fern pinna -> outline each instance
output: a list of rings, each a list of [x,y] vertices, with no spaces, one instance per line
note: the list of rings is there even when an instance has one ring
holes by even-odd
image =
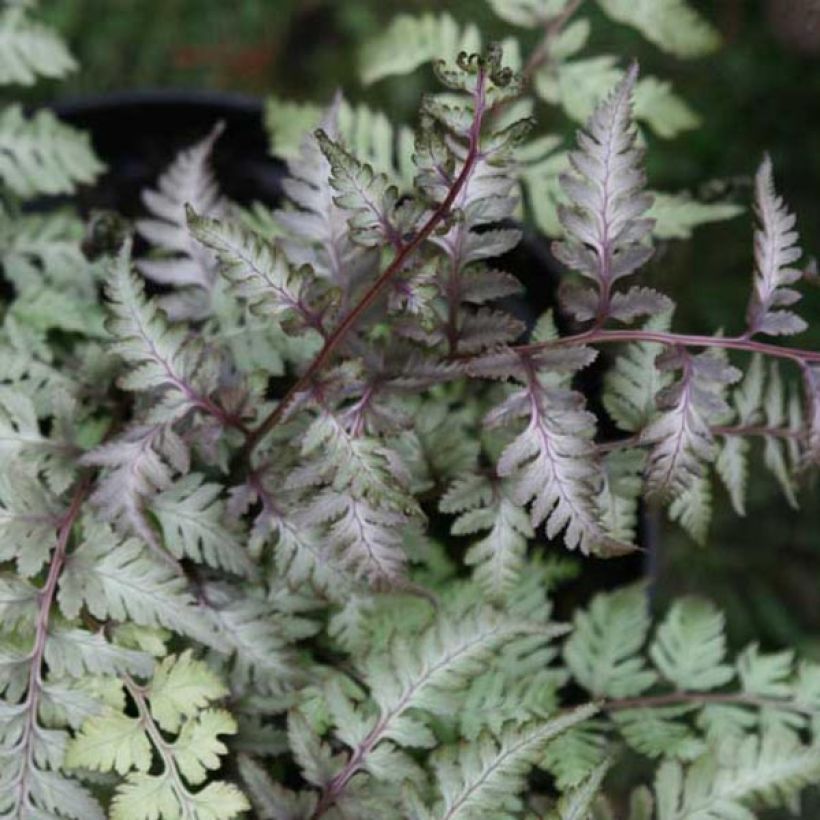
[[[331,818],[746,818],[759,808],[798,806],[800,790],[819,781],[820,667],[789,652],[763,652],[756,644],[731,655],[719,610],[701,598],[681,598],[654,622],[644,586],[601,593],[562,624],[551,611],[551,590],[574,573],[572,563],[543,549],[543,536],[585,555],[616,556],[635,549],[639,499],[651,494],[696,538],[706,537],[715,473],[739,515],[746,512],[746,483],[755,440],[790,503],[820,456],[820,354],[766,339],[800,332],[796,221],[774,188],[772,164],[764,158],[755,181],[754,271],[746,324],[733,335],[697,336],[672,331],[672,298],[638,282],[657,234],[632,107],[641,82],[633,65],[597,105],[562,176],[561,235],[553,250],[568,269],[560,306],[578,330],[562,336],[551,313],[529,326],[507,309],[522,287],[497,261],[519,242],[520,186],[543,145],[520,114],[526,88],[494,47],[435,65],[445,92],[425,97],[409,163],[407,133],[338,97],[290,154],[282,208],[243,210],[221,195],[209,164],[221,127],[181,154],[144,200],[147,214],[134,227],[152,250],[134,261],[132,239],[97,223],[89,229],[103,250],[87,258],[81,221],[70,211],[30,214],[26,198],[73,189],[102,169],[85,139],[45,114],[28,119],[14,106],[0,116],[3,272],[13,295],[3,304],[0,346],[0,816],[11,818],[231,818],[246,812],[280,820]],[[2,53],[0,80],[25,82],[70,71],[74,60],[56,45],[49,55],[18,45]],[[624,435],[605,441],[574,376],[610,346],[617,346],[602,406]],[[516,23],[547,18],[553,48],[579,3],[495,4]],[[23,6],[2,12],[0,40],[51,42]],[[610,13],[638,21],[631,5],[601,0]],[[436,535],[443,520],[456,538],[445,547]],[[291,379],[287,392],[271,391],[272,377]]]

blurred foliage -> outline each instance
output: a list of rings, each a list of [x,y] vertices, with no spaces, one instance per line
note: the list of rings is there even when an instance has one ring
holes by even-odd
[[[60,94],[73,96],[133,88],[176,86],[258,94],[272,93],[287,99],[327,100],[338,86],[354,101],[364,99],[401,121],[412,122],[419,95],[433,82],[429,69],[363,89],[357,74],[357,57],[361,44],[378,32],[399,12],[448,11],[457,19],[473,21],[488,39],[510,33],[479,0],[236,0],[44,0],[45,17],[64,32],[84,68],[60,87]],[[807,253],[820,253],[815,228],[820,220],[820,109],[820,69],[817,57],[801,53],[776,39],[762,0],[702,0],[699,8],[724,32],[724,48],[708,58],[684,63],[662,54],[625,26],[595,25],[595,50],[638,58],[646,70],[668,78],[704,119],[700,129],[668,142],[651,140],[649,173],[653,185],[746,202],[750,199],[752,174],[764,150],[772,153],[779,188],[797,214]],[[768,478],[758,480],[751,518],[739,521],[731,512],[717,515],[708,549],[698,549],[670,528],[660,527],[657,567],[661,596],[684,590],[711,594],[729,613],[730,627],[739,641],[758,634],[766,644],[807,643],[820,632],[817,579],[820,574],[820,505],[817,491],[803,493],[804,509],[792,512]],[[751,270],[751,221],[749,215],[700,230],[693,243],[668,242],[654,264],[659,287],[680,296],[677,323],[696,332],[719,325],[734,333],[747,299]],[[800,344],[820,348],[820,287],[805,295],[805,315],[813,321],[813,328]],[[535,43],[537,32],[521,38],[526,47]],[[718,498],[717,507],[728,507],[727,500]]]

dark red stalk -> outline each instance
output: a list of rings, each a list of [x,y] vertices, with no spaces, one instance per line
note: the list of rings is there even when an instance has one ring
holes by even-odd
[[[401,246],[393,260],[329,336],[315,359],[268,416],[247,437],[239,458],[246,461],[264,436],[281,421],[296,397],[307,389],[312,381],[328,363],[337,349],[362,316],[375,301],[416,250],[421,246],[448,215],[457,197],[469,179],[479,155],[481,129],[484,112],[485,75],[483,69],[479,69],[475,94],[475,117],[470,131],[468,152],[461,171],[445,198],[411,240]]]

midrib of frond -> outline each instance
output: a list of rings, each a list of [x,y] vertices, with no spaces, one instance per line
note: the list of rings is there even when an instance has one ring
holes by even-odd
[[[436,676],[443,672],[453,664],[468,657],[471,653],[485,648],[490,649],[502,635],[512,635],[524,628],[515,624],[499,623],[491,629],[483,631],[443,654],[438,661],[428,666],[422,664],[422,674],[406,688],[396,703],[386,710],[363,742],[354,756],[357,760],[357,767],[360,767],[365,757],[378,743],[384,735],[392,722],[402,715],[406,710],[412,707],[413,700],[429,686],[434,685]]]
[[[538,388],[537,384],[531,384],[531,404],[534,424],[541,443],[543,453],[549,464],[553,484],[557,489],[563,501],[571,509],[573,518],[581,523],[588,536],[597,536],[603,534],[599,525],[590,510],[585,508],[576,501],[578,487],[573,487],[573,482],[564,477],[563,472],[559,465],[565,462],[570,464],[576,460],[572,457],[556,454],[552,442],[553,433],[548,426],[547,415],[536,393]],[[548,519],[552,511],[548,511]],[[582,538],[582,548],[584,543]]]

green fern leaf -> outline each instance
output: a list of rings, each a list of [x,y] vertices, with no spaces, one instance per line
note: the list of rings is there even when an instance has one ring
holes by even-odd
[[[47,111],[41,111],[27,119],[19,105],[12,105],[5,108],[0,114],[0,180],[12,191],[22,198],[30,198],[40,194],[52,195],[73,193],[79,185],[92,183],[105,168],[93,153],[88,136],[60,123],[54,115]]]
[[[681,689],[693,691],[704,691],[720,687],[734,678],[734,669],[723,662],[726,652],[726,638],[724,632],[724,617],[710,602],[696,598],[684,598],[675,603],[660,626],[649,651],[651,658],[663,677]]]
[[[25,9],[13,6],[5,9],[0,14],[0,84],[4,85],[14,83],[29,86],[33,84],[38,77],[61,78],[77,68],[77,64],[61,39],[53,29],[29,18]]]
[[[573,621],[573,631],[564,648],[564,658],[571,673],[580,684],[595,696],[618,698],[640,695],[656,681],[656,674],[645,666],[645,660],[638,654],[643,647],[649,630],[650,622],[645,591],[642,586],[633,586],[611,593],[597,595],[586,610],[577,611]]]
[[[683,58],[700,57],[713,51],[719,46],[720,38],[715,28],[703,18],[684,0],[597,0],[605,13],[613,19],[636,28],[649,40],[663,50]]]

